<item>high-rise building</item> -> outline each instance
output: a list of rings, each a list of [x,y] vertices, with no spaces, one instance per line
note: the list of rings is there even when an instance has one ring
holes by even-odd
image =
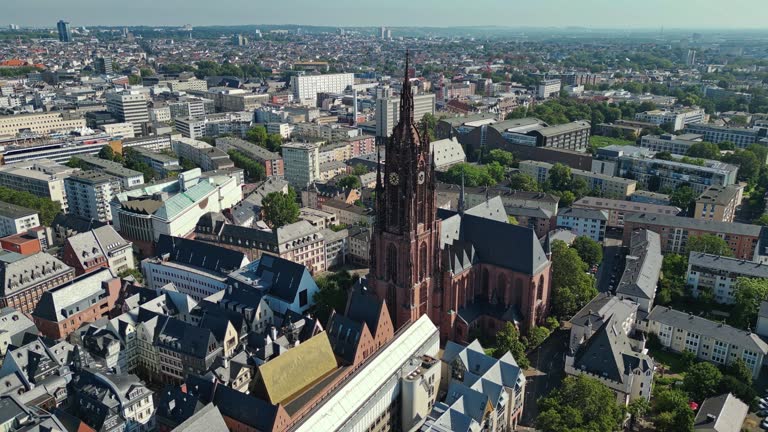
[[[319,153],[320,143],[290,143],[282,146],[284,164],[285,180],[296,189],[303,190],[320,177],[320,172]]]
[[[70,23],[60,20],[57,24],[58,33],[60,41],[67,43],[72,41],[70,29]]]
[[[119,193],[121,189],[121,184],[118,178],[96,171],[86,171],[69,176],[64,182],[69,204],[69,212],[76,215],[101,222],[108,222],[112,220],[110,202],[115,194]]]
[[[395,97],[384,97],[376,100],[376,137],[388,137],[392,132],[395,126],[400,120],[400,99]],[[425,114],[435,114],[435,94],[413,95],[414,118],[419,122]]]
[[[134,92],[123,92],[121,93],[111,93],[107,94],[107,109],[121,122],[131,122],[134,126],[134,135],[139,137],[142,133],[142,126],[149,121],[149,113],[146,99],[144,95]]]
[[[295,99],[302,103],[316,105],[317,93],[341,93],[354,84],[354,74],[350,73],[340,73],[338,74],[308,75],[294,76],[291,79],[291,86],[293,90]]]
[[[687,54],[686,65],[689,66],[694,66],[696,62],[696,50],[690,49],[689,49]]]
[[[386,34],[387,28],[383,26],[380,29],[380,37],[381,39],[385,39],[386,38]]]
[[[95,69],[98,73],[105,74],[113,74],[113,62],[112,57],[105,56],[107,57],[100,57],[96,59],[94,63]]]

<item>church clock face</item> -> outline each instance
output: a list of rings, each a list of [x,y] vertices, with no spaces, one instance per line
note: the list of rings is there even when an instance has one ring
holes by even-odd
[[[424,171],[420,171],[418,174],[418,182],[419,184],[423,184],[425,180],[425,175]]]
[[[390,184],[394,185],[398,185],[399,183],[399,177],[397,173],[391,173],[389,179]]]

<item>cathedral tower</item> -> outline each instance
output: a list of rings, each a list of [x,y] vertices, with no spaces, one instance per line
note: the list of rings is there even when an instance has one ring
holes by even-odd
[[[371,287],[378,297],[386,301],[397,328],[426,314],[432,314],[432,292],[437,288],[439,265],[439,236],[440,226],[436,213],[435,172],[427,133],[418,129],[419,119],[414,118],[413,94],[408,74],[410,56],[406,54],[405,76],[401,93],[399,121],[386,143],[385,166],[382,174],[380,164],[377,170],[376,200],[377,214],[371,242],[371,266],[368,278]]]

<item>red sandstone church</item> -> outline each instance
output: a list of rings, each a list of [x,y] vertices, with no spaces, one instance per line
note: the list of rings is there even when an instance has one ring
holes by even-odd
[[[427,314],[440,329],[442,341],[451,340],[470,342],[470,330],[478,330],[493,334],[506,322],[513,321],[524,331],[543,322],[549,310],[551,265],[548,242],[542,247],[533,230],[509,224],[502,204],[498,197],[470,209],[464,209],[463,192],[456,211],[438,209],[436,205],[435,174],[427,133],[419,131],[414,116],[413,96],[407,75],[401,92],[400,119],[386,145],[386,161],[383,175],[379,164],[376,187],[377,219],[371,242],[371,266],[367,284],[380,299],[385,299],[396,328]]]

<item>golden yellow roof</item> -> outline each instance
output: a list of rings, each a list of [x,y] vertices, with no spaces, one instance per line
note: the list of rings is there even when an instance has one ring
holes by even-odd
[[[326,332],[322,332],[264,364],[259,367],[260,378],[272,404],[279,404],[289,399],[338,368],[338,365]]]

